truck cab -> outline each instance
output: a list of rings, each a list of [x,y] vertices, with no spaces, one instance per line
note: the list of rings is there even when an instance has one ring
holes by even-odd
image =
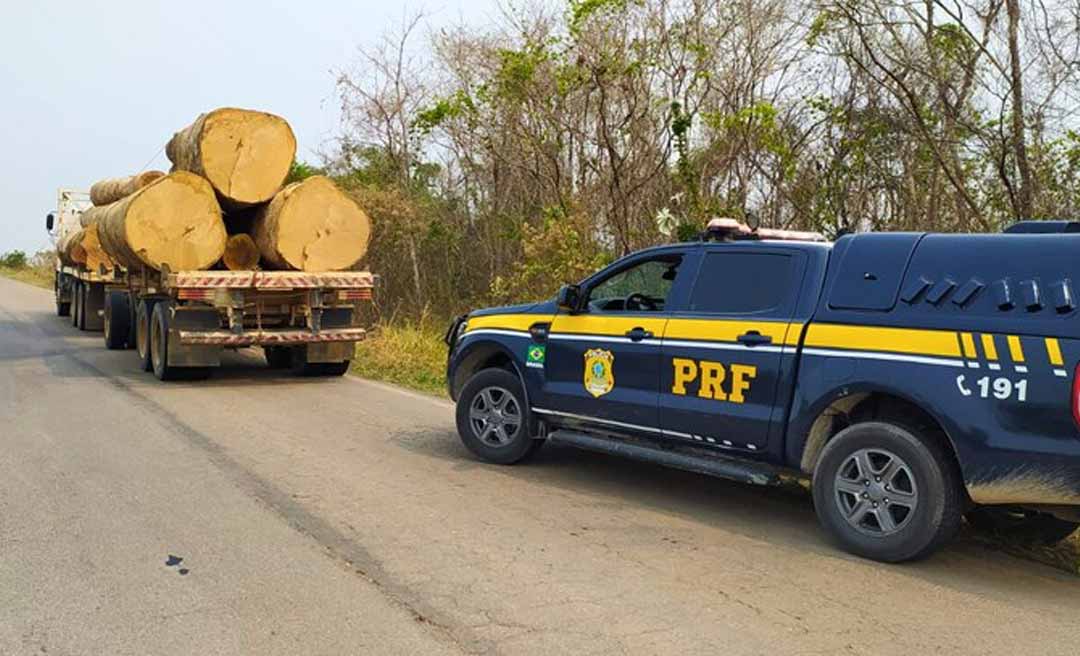
[[[1080,359],[1080,335],[1071,280],[1080,276],[1080,234],[938,235],[899,233],[848,235],[831,244],[801,235],[777,240],[741,228],[725,238],[651,248],[625,257],[543,303],[476,311],[454,322],[447,334],[449,395],[458,402],[458,430],[467,446],[486,461],[517,463],[548,440],[757,484],[777,484],[787,476],[810,478],[821,523],[843,548],[863,556],[892,562],[924,557],[957,532],[963,515],[982,527],[1054,541],[1074,531],[1080,518],[1080,426],[1074,368]]]

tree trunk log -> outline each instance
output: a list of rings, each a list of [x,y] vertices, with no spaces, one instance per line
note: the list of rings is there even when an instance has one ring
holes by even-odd
[[[231,108],[222,108],[199,116],[195,122],[175,134],[166,147],[166,153],[173,165],[173,170],[185,170],[205,177],[216,191],[223,206],[234,210],[268,201],[279,191],[287,176],[295,156],[296,140],[291,128],[283,118],[267,113]]]
[[[160,178],[165,176],[164,172],[152,170],[126,177],[105,179],[93,184],[90,190],[91,203],[95,206],[104,206],[120,200]]]
[[[67,236],[57,245],[57,251],[62,262],[68,266],[75,266],[80,265],[91,271],[99,272],[103,270],[107,272],[112,270],[115,264],[104,250],[100,242],[97,224],[93,224]]]
[[[228,238],[222,260],[227,269],[233,271],[243,271],[256,269],[260,256],[259,250],[253,239],[247,234],[234,234]]]
[[[188,172],[182,171],[167,175],[127,197],[95,212],[100,240],[106,252],[116,262],[130,268],[147,267],[159,271],[166,264],[171,271],[208,269],[221,259],[225,249],[226,234],[220,208],[216,200],[213,189],[203,178]]]
[[[339,190],[331,180],[322,176],[313,176],[301,182],[291,184],[277,194],[269,204],[259,210],[252,227],[252,234],[262,256],[263,265],[269,268],[314,271],[336,271],[352,268],[366,253],[371,231],[370,218],[351,198]]]

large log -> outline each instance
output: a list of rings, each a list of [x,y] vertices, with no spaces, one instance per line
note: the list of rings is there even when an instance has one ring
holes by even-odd
[[[104,206],[120,200],[146,186],[155,180],[164,176],[164,172],[153,170],[126,177],[105,179],[93,184],[90,190],[91,203],[95,206]]]
[[[68,235],[58,243],[57,252],[62,262],[67,266],[82,266],[89,270],[97,272],[111,271],[115,265],[102,246],[99,237],[97,224],[92,224]]]
[[[225,247],[226,235],[220,207],[210,184],[200,176],[184,171],[178,171],[161,178],[127,197],[101,209],[96,218],[100,240],[105,250],[117,263],[130,268],[147,267],[159,271],[166,264],[171,271],[208,269],[222,257]]]
[[[222,108],[199,116],[195,122],[175,134],[166,146],[166,153],[173,165],[173,170],[186,170],[205,177],[214,188],[224,206],[233,210],[269,201],[280,189],[288,174],[296,153],[296,139],[289,125],[283,118],[267,113],[231,108]]]
[[[227,269],[233,271],[243,271],[256,269],[259,261],[260,255],[257,245],[248,234],[235,234],[227,238],[225,250],[222,261]]]
[[[366,254],[371,231],[370,218],[354,201],[338,189],[330,179],[322,176],[313,176],[301,182],[291,184],[277,194],[269,204],[260,209],[253,222],[252,233],[267,268],[288,269],[307,271],[332,271],[350,269]]]

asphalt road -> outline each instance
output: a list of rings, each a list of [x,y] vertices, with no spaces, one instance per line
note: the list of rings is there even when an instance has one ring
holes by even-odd
[[[804,495],[755,488],[552,447],[527,466],[495,467],[476,462],[456,440],[449,403],[359,379],[297,380],[269,371],[255,355],[237,354],[208,382],[162,384],[136,368],[134,353],[105,351],[100,334],[79,333],[55,314],[50,293],[0,277],[0,654],[398,654],[477,653],[526,654],[1075,654],[1080,647],[1080,578],[1016,559],[964,538],[925,563],[882,566],[842,554],[827,543]]]

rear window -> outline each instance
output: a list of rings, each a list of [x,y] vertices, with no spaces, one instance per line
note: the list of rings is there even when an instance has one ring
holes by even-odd
[[[748,314],[775,311],[782,307],[793,293],[794,261],[793,256],[775,253],[723,252],[711,252],[706,254],[693,289],[689,306],[691,312],[715,314]]]

